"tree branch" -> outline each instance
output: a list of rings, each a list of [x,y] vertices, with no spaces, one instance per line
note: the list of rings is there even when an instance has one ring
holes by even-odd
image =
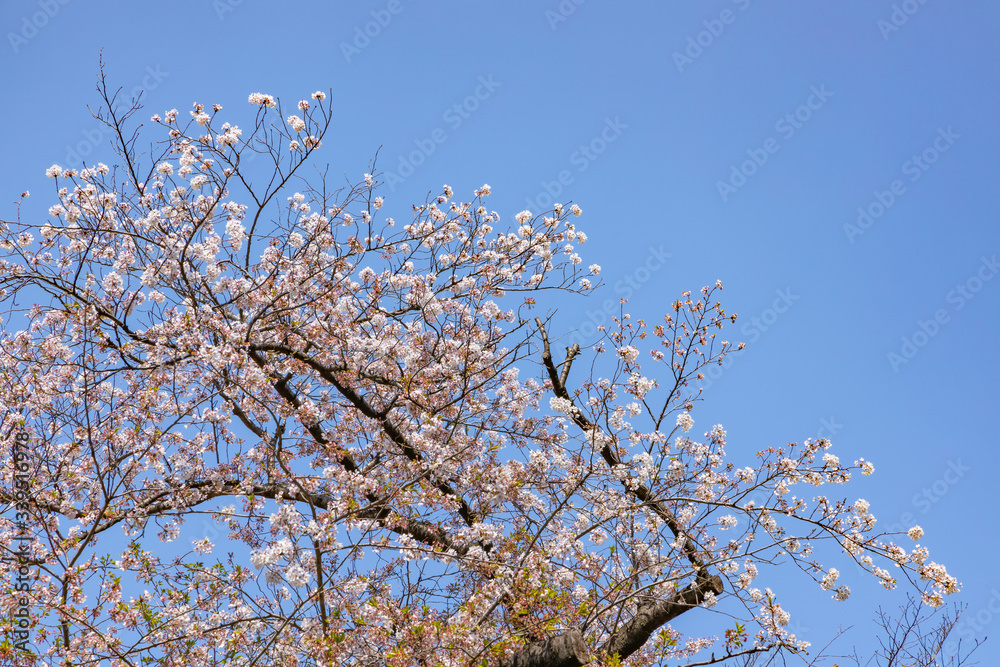
[[[658,628],[704,601],[710,593],[717,595],[723,593],[723,584],[721,578],[717,575],[709,577],[701,577],[667,600],[640,608],[632,619],[619,628],[604,645],[601,650],[609,655],[618,655],[622,661],[643,646]]]
[[[581,667],[590,661],[590,652],[587,644],[579,630],[573,629],[546,640],[529,644],[511,658],[502,663],[502,667]]]

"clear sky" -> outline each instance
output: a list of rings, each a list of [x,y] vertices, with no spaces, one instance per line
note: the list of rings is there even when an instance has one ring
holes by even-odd
[[[590,299],[572,298],[559,305],[562,325],[583,332],[603,317],[602,302],[627,297],[633,315],[656,321],[680,292],[723,280],[723,305],[740,317],[727,336],[748,348],[709,381],[694,414],[697,432],[723,422],[734,457],[809,437],[830,436],[843,461],[867,457],[877,470],[844,489],[850,498],[865,497],[884,528],[924,527],[923,545],[964,584],[964,635],[1000,635],[1000,582],[994,549],[1000,549],[997,416],[1000,363],[1000,229],[1000,128],[1000,3],[986,1],[884,0],[767,3],[760,0],[605,2],[597,0],[286,2],[183,0],[162,3],[70,0],[3,0],[0,63],[5,102],[0,107],[0,218],[11,219],[20,191],[32,191],[22,213],[42,218],[54,199],[46,167],[112,160],[102,128],[89,114],[102,48],[110,83],[142,94],[149,115],[202,102],[246,113],[247,94],[258,91],[295,101],[318,89],[333,91],[335,122],[323,148],[333,174],[358,179],[378,150],[389,202],[406,207],[447,183],[465,199],[483,182],[492,185],[492,206],[500,212],[539,211],[555,200],[578,202],[589,243],[579,248],[585,262],[602,264],[606,286]],[[796,572],[769,582],[801,619],[798,634],[820,644],[839,625],[856,625],[842,645],[865,647],[877,605],[893,608],[902,600],[844,566],[853,599],[837,604]],[[986,664],[998,664],[1000,642],[992,641],[976,655]]]

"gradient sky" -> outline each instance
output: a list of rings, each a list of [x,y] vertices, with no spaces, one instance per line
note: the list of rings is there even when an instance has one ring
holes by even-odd
[[[572,199],[583,208],[584,264],[602,264],[606,286],[592,298],[567,298],[559,306],[563,329],[583,332],[603,317],[602,301],[627,296],[633,315],[656,321],[681,292],[723,280],[722,304],[740,317],[727,336],[748,348],[706,382],[705,401],[694,410],[697,433],[721,421],[738,462],[767,446],[829,436],[843,461],[863,456],[876,464],[876,475],[857,479],[843,492],[869,500],[882,528],[924,527],[923,545],[965,585],[959,601],[969,605],[960,635],[1000,633],[1000,580],[992,553],[1000,547],[997,438],[1000,305],[998,206],[1000,4],[994,2],[855,0],[800,3],[724,0],[707,2],[485,1],[265,2],[250,0],[177,0],[168,3],[68,0],[5,0],[0,7],[3,30],[0,59],[5,102],[0,108],[0,218],[12,219],[20,192],[32,191],[21,213],[43,219],[54,198],[46,167],[112,160],[102,128],[90,115],[101,50],[110,84],[142,93],[148,115],[201,102],[245,114],[247,93],[258,91],[295,101],[318,89],[333,89],[335,121],[322,152],[334,175],[358,179],[377,152],[389,204],[404,209],[447,183],[465,200],[483,182],[492,186],[491,207],[510,214]],[[840,562],[855,595],[838,604],[796,571],[764,582],[788,600],[800,636],[822,645],[839,626],[856,625],[839,646],[866,651],[878,605],[894,609],[902,600]],[[1000,643],[991,640],[976,656],[985,664],[1000,663]]]

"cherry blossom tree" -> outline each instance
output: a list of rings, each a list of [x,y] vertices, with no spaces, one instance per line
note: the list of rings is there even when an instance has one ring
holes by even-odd
[[[594,289],[600,267],[583,268],[577,205],[516,214],[516,225],[489,208],[487,184],[464,199],[447,186],[395,222],[379,190],[378,170],[338,187],[315,166],[332,118],[329,95],[317,91],[288,110],[275,97],[255,92],[235,114],[217,104],[151,116],[159,142],[141,150],[137,102],[121,103],[100,78],[101,119],[116,138],[117,166],[50,167],[55,192],[48,222],[18,217],[2,224],[0,282],[5,331],[0,351],[0,398],[6,410],[0,433],[3,571],[0,657],[9,665],[628,665],[739,663],[794,654],[814,662],[808,639],[789,632],[789,615],[767,575],[777,563],[842,601],[851,594],[834,565],[862,568],[888,589],[903,583],[935,606],[959,585],[919,544],[919,526],[902,535],[878,533],[867,501],[824,496],[823,488],[874,472],[869,461],[841,462],[825,439],[768,448],[749,464],[730,458],[722,425],[695,432],[696,379],[734,347],[720,332],[735,319],[716,299],[722,283],[680,295],[655,322],[620,314],[588,347],[560,346],[554,306]],[[687,619],[716,622],[712,634],[685,631]]]

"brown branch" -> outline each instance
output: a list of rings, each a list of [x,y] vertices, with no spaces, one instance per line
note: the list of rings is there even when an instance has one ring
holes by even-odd
[[[702,661],[687,663],[681,667],[704,667],[708,665],[718,664],[730,660],[734,658],[770,652],[778,644],[770,644],[770,645],[759,647],[754,647],[734,653],[728,653],[722,656],[716,657],[714,653],[710,659]]]
[[[204,480],[169,489],[161,490],[153,496],[140,503],[131,511],[113,515],[104,523],[93,528],[92,533],[97,534],[105,531],[127,519],[138,514],[146,517],[193,508],[202,503],[218,497],[252,495],[273,500],[280,498],[306,503],[319,509],[328,510],[331,500],[330,496],[310,494],[279,483],[257,484],[244,487],[240,480],[227,480],[223,482]],[[461,556],[468,552],[468,547],[458,544],[443,530],[428,522],[402,517],[393,517],[388,509],[376,498],[372,504],[353,514],[359,518],[375,521],[383,528],[397,534],[406,535],[423,544],[437,550],[444,551],[452,550]],[[32,503],[52,514],[66,515],[57,505],[40,502],[35,498]],[[198,497],[186,501],[178,498],[173,494],[186,491],[202,492]],[[0,502],[13,502],[13,497],[0,492]],[[44,561],[31,561],[38,565]]]
[[[663,501],[656,499],[647,485],[639,485],[629,491],[662,518],[675,537],[683,540],[683,552],[694,567],[696,578],[685,588],[664,601],[641,606],[633,617],[614,632],[600,649],[606,655],[617,655],[622,661],[643,646],[657,629],[679,615],[697,606],[707,599],[709,594],[718,595],[724,591],[722,579],[718,575],[709,576],[692,540],[685,534],[673,514]],[[567,355],[560,372],[553,360],[547,334],[540,318],[535,318],[543,343],[542,360],[556,396],[573,402],[566,385],[569,369],[580,349],[577,345],[567,349]],[[555,664],[576,665],[585,663],[557,662],[564,659],[559,645],[544,642],[529,645],[531,658],[521,664],[542,665]],[[570,417],[585,433],[594,430],[597,426],[574,406]],[[610,442],[602,447],[601,455],[609,466],[621,465],[623,461]],[[556,637],[569,637],[575,630]]]
[[[611,656],[616,655],[622,662],[643,646],[657,629],[683,613],[699,605],[711,594],[721,594],[723,590],[722,579],[718,576],[699,578],[683,590],[676,593],[667,600],[640,607],[633,618],[616,631],[600,649],[602,653]],[[589,649],[579,630],[573,629],[546,640],[529,644],[504,663],[502,667],[581,667],[589,662]]]
[[[407,439],[400,429],[391,420],[386,412],[377,410],[352,388],[342,383],[335,375],[335,371],[343,369],[329,367],[306,355],[299,353],[290,355],[316,371],[322,378],[333,386],[364,416],[379,422],[383,430],[393,443],[399,446],[405,456],[413,462],[423,462],[423,456]],[[470,527],[476,523],[476,517],[465,499],[450,485],[444,482],[434,480],[433,484],[438,490],[458,503],[458,513],[466,524]],[[280,380],[274,385],[280,396],[297,408],[301,406],[301,401],[287,385],[287,380]],[[259,346],[250,346],[249,356],[261,369],[265,368],[265,360],[256,349],[264,349]],[[318,426],[308,427],[309,432],[319,444],[329,445]],[[347,453],[340,458],[341,464],[349,471],[357,470],[357,466]]]
[[[695,549],[694,542],[685,534],[673,514],[662,501],[655,499],[647,486],[640,484],[630,492],[654,511],[666,524],[676,538],[680,537],[684,538],[683,551],[699,575],[703,572],[705,567]],[[563,398],[572,402],[572,398],[567,389],[564,381],[568,374],[570,366],[578,350],[578,345],[567,349],[567,356],[561,376],[553,361],[547,334],[540,319],[536,317],[535,322],[539,328],[543,343],[542,359],[557,397]],[[575,406],[570,415],[574,421],[585,433],[593,430],[597,427]],[[623,463],[616,450],[609,444],[605,444],[601,450],[602,457],[611,468]]]
[[[676,593],[668,600],[640,607],[633,618],[618,629],[604,645],[601,650],[608,655],[618,655],[622,661],[643,646],[658,628],[704,601],[710,593],[717,595],[723,592],[722,579],[716,575],[697,579],[680,592]]]
[[[512,657],[503,663],[503,667],[581,667],[590,661],[590,653],[589,648],[580,631],[572,629],[546,640],[529,644]]]

